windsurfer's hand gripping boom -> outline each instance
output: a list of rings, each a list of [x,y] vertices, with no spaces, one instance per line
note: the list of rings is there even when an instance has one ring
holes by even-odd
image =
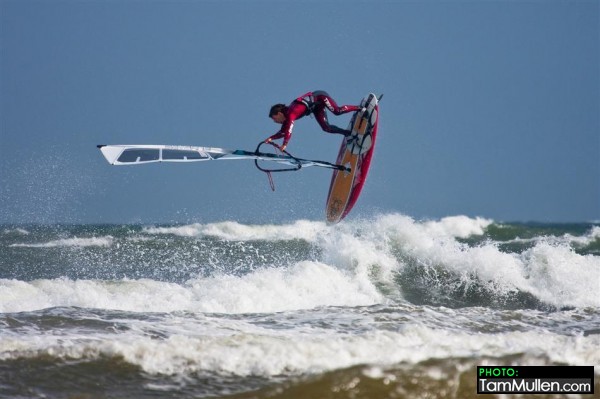
[[[283,152],[287,146],[288,143],[292,133],[288,133],[278,132],[265,140],[264,143],[271,144],[278,148],[279,149]],[[283,138],[284,139],[282,145],[280,146],[275,143],[272,143],[272,141],[278,139]]]

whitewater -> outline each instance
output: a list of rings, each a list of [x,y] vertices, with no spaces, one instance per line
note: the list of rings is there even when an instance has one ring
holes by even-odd
[[[600,227],[595,223],[550,225],[506,223],[458,215],[437,220],[416,220],[403,214],[383,214],[371,219],[355,219],[331,226],[319,221],[299,220],[287,224],[251,225],[230,221],[177,225],[0,225],[0,398],[127,397],[330,398],[454,398],[477,397],[475,372],[477,365],[596,365],[596,381],[600,372]]]

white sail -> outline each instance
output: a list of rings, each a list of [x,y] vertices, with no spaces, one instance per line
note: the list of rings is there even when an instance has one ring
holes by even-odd
[[[344,169],[343,167],[323,161],[316,161],[297,158],[290,155],[247,151],[243,150],[230,150],[221,148],[190,146],[160,145],[97,145],[105,158],[111,165],[136,165],[160,162],[194,162],[214,160],[236,160],[247,159],[276,162],[282,164],[290,165],[297,169],[308,166],[316,166],[337,169]]]

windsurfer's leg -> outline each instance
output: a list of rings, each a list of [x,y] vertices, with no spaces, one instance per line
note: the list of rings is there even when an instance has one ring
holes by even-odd
[[[314,91],[313,94],[315,102],[319,105],[321,104],[334,114],[339,115],[360,110],[361,109],[359,106],[349,105],[338,106],[334,99],[325,91]]]
[[[340,128],[334,125],[329,124],[325,109],[323,106],[317,105],[314,110],[314,115],[316,119],[323,131],[330,133],[337,134],[350,135],[351,131]]]

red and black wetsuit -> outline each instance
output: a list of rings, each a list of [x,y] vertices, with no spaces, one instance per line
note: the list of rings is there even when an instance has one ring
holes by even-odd
[[[294,121],[310,114],[314,114],[323,131],[330,133],[347,134],[350,132],[333,125],[329,124],[325,109],[330,110],[333,114],[338,115],[344,114],[350,112],[358,111],[361,107],[349,105],[338,106],[334,99],[325,91],[320,90],[312,92],[309,92],[295,99],[289,106],[285,115],[286,119],[281,128],[278,132],[270,137],[270,140],[284,138],[282,145],[284,148],[290,140],[293,127]]]

